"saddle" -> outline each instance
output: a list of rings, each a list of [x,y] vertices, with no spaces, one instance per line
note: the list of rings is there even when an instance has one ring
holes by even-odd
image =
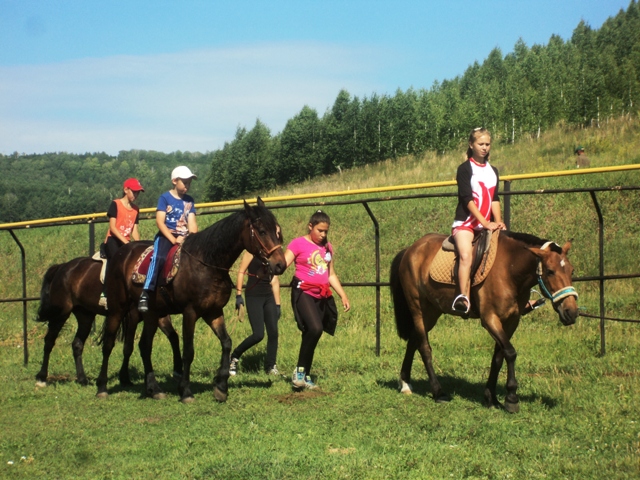
[[[471,271],[472,286],[479,284],[486,278],[492,267],[496,257],[497,251],[497,244],[499,236],[499,230],[492,232],[488,230],[482,230],[480,234],[474,238],[473,245],[473,257]],[[443,242],[442,247],[438,252],[431,263],[429,271],[430,276],[435,282],[454,285],[457,285],[457,272],[458,256],[452,239],[449,235]]]
[[[179,266],[181,253],[181,244],[175,244],[169,251],[159,278],[159,284],[167,284],[171,282],[179,270]],[[145,249],[135,264],[132,274],[132,281],[136,284],[144,284],[149,268],[153,251],[153,246],[150,246],[146,249]]]
[[[102,251],[97,251],[91,258],[95,261],[102,261],[102,266],[100,274],[100,281],[104,284],[106,270],[106,266],[107,262],[106,256],[103,256],[103,255]]]

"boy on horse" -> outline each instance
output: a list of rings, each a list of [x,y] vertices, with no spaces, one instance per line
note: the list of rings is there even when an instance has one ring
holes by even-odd
[[[195,201],[188,193],[193,178],[198,178],[187,166],[179,166],[174,169],[171,176],[173,188],[161,195],[158,201],[156,213],[156,223],[159,230],[154,239],[154,248],[148,272],[138,306],[138,310],[143,313],[149,310],[149,294],[155,290],[159,273],[162,269],[168,253],[172,246],[176,244],[182,244],[188,234],[197,232]]]

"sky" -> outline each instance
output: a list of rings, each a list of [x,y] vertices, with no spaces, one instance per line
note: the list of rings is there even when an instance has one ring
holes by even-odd
[[[0,0],[0,153],[99,152],[115,155],[122,150],[140,149],[166,152],[205,152],[217,150],[233,139],[238,128],[252,129],[258,119],[275,135],[306,105],[323,115],[343,88],[353,96],[392,95],[399,89],[428,89],[438,82],[460,75],[477,60],[480,64],[496,46],[506,56],[520,38],[529,46],[547,43],[554,33],[568,41],[580,20],[595,28],[629,5],[629,0],[450,0],[437,2],[430,0],[299,0],[295,1],[93,0]]]

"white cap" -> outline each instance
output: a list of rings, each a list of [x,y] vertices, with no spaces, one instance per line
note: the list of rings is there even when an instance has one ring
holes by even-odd
[[[197,178],[197,177],[188,167],[184,166],[178,166],[172,171],[171,178],[172,180],[177,179],[182,179],[184,180],[192,178]]]

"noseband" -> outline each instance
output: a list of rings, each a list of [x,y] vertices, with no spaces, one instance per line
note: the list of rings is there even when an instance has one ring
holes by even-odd
[[[538,264],[536,273],[539,286],[544,296],[552,301],[553,307],[557,312],[557,306],[564,299],[569,296],[573,296],[578,300],[578,294],[574,287],[570,286],[562,288],[551,294],[543,282],[542,275],[543,271],[541,259],[538,259]],[[540,248],[543,250],[547,248],[552,242],[547,242]]]

